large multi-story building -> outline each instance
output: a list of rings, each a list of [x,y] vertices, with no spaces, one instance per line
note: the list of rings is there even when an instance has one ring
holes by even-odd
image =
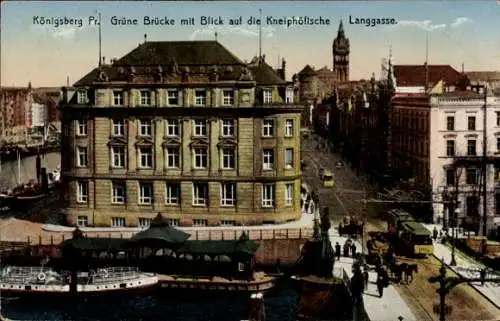
[[[158,212],[168,218],[173,225],[198,226],[229,225],[246,225],[294,220],[300,218],[300,119],[301,107],[294,105],[294,88],[266,63],[263,56],[255,58],[247,65],[216,41],[182,41],[178,42],[145,42],[110,65],[101,64],[76,83],[73,88],[65,89],[62,110],[63,141],[62,160],[62,180],[65,184],[63,201],[69,224],[95,226],[146,226]]]

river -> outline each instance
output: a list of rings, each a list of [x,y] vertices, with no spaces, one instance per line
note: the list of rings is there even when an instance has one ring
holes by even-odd
[[[161,320],[170,321],[238,321],[247,319],[250,302],[249,298],[231,295],[221,295],[209,294],[204,296],[198,295],[182,296],[164,292],[143,296],[125,297],[106,300],[96,298],[76,303],[66,304],[56,300],[40,300],[27,301],[11,299],[2,303],[2,312],[5,317],[15,320],[42,320],[103,321],[157,321]],[[265,305],[267,321],[297,321],[298,295],[290,284],[285,284],[276,292],[265,295]]]
[[[0,190],[10,189],[18,185],[18,164],[17,159],[13,161],[1,162],[0,173]],[[21,159],[20,176],[19,182],[26,183],[31,180],[36,179],[36,156],[32,156]],[[49,174],[60,165],[60,153],[55,152],[43,155],[42,160],[42,167],[46,167]]]

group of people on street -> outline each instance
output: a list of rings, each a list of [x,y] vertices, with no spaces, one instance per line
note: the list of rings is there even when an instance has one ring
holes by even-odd
[[[341,253],[341,247],[339,243],[340,242],[336,242],[335,247],[335,256],[337,260],[340,260],[341,255],[345,257],[350,257],[348,256],[356,257],[356,253],[357,248],[354,241],[352,239],[348,238],[344,244],[343,246],[343,250]]]

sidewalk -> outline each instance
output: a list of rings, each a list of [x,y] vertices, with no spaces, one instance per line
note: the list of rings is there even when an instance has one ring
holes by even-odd
[[[368,288],[363,295],[364,306],[369,319],[373,321],[388,321],[395,320],[397,321],[400,316],[406,321],[417,321],[417,319],[411,311],[407,304],[392,285],[384,289],[384,293],[382,298],[380,298],[375,283],[377,276],[376,272],[370,272]],[[352,267],[354,259],[350,257],[341,257],[339,261],[335,261],[335,266],[342,266],[350,278],[353,276]],[[342,246],[347,239],[347,237],[339,236],[336,230],[332,229],[330,235],[330,240],[334,248],[337,241]],[[359,242],[355,242],[357,249],[361,249]]]
[[[475,261],[474,259],[467,256],[460,251],[456,251],[455,254],[456,266],[450,266],[452,250],[445,245],[438,242],[434,244],[434,255],[439,259],[444,259],[445,265],[460,276],[466,278],[480,278],[480,270],[484,268],[484,265]],[[489,300],[493,304],[500,309],[500,283],[485,283],[483,287],[479,282],[470,282],[469,284],[475,289]],[[500,273],[487,275],[487,278],[500,278]],[[424,225],[432,232],[434,225],[428,225]]]

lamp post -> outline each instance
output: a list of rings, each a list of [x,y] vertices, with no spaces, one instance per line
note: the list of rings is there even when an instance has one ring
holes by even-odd
[[[455,235],[457,226],[458,216],[460,213],[461,212],[460,207],[459,209],[456,202],[454,205],[455,207],[453,215],[452,232],[452,247],[451,260],[450,265],[452,266],[456,266],[455,249]]]

